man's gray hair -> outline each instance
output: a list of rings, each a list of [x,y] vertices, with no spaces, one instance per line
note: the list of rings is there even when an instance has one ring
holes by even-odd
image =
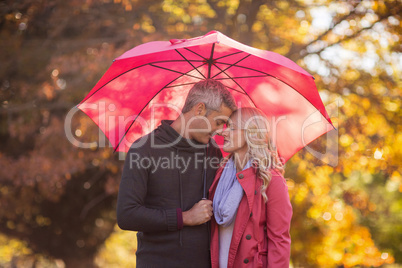
[[[205,104],[207,111],[206,117],[211,111],[220,111],[221,104],[223,104],[233,111],[235,111],[237,108],[234,98],[225,86],[220,82],[216,80],[212,79],[205,79],[195,84],[190,90],[186,99],[182,112],[183,113],[189,112],[195,105],[201,102]]]

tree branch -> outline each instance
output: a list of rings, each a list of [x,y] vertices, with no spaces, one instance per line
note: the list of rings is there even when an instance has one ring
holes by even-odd
[[[306,44],[301,44],[303,45],[292,43],[291,47],[289,51],[285,56],[291,58],[295,61],[295,58],[291,56],[296,55],[301,55],[297,52],[304,50],[309,46],[318,41],[323,39],[326,36],[333,31],[333,29],[337,26],[343,21],[355,15],[356,15],[356,9],[358,5],[361,2],[355,2],[352,9],[351,9],[349,13],[339,18],[335,21],[335,18],[332,22],[331,25],[328,29],[328,30],[320,34],[317,38]]]
[[[322,39],[331,32],[332,32],[335,27],[336,27],[342,22],[355,15],[356,15],[356,8],[360,2],[356,2],[353,7],[348,14],[343,16],[339,18],[335,21],[333,20],[329,29],[320,35],[314,40],[305,45],[305,47],[307,47],[312,44]]]
[[[306,55],[311,54],[318,54],[320,53],[329,47],[336,45],[345,41],[351,40],[361,34],[362,32],[373,28],[375,24],[391,16],[391,14],[384,16],[379,18],[378,20],[374,22],[368,27],[362,28],[357,31],[351,35],[343,38],[341,38],[337,41],[327,46],[316,51],[310,53],[306,53]]]
[[[345,41],[351,40],[359,35],[364,31],[371,29],[375,24],[384,20],[396,14],[399,14],[402,10],[401,6],[395,5],[397,6],[388,6],[389,12],[385,14],[379,16],[378,20],[372,23],[369,27],[361,28],[351,35],[341,38],[337,41],[328,45],[327,46],[316,51],[310,52],[311,53],[306,52],[303,54],[297,52],[307,51],[307,47],[320,40],[331,31],[335,28],[335,26],[342,22],[342,20],[340,20],[331,28],[324,34],[320,35],[317,39],[305,45],[293,47],[285,56],[290,58],[294,60],[294,61],[301,57],[305,57],[306,55],[313,54],[318,54],[320,53],[329,47],[336,45]],[[350,14],[342,18],[346,19],[352,14]],[[291,57],[296,54],[299,57]]]

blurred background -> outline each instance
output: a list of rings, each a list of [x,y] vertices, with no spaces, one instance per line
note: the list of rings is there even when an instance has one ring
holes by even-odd
[[[116,58],[129,49],[144,42],[195,37],[216,29],[241,43],[276,52],[288,57],[313,74],[321,96],[338,131],[332,136],[326,135],[295,155],[287,164],[286,173],[294,214],[291,227],[292,245],[291,262],[293,267],[402,267],[402,131],[401,120],[402,20],[402,2],[398,0],[359,1],[303,0],[276,1],[270,0],[97,0],[2,0],[0,4],[0,261],[0,267],[135,267],[136,236],[134,232],[123,232],[116,226],[115,205],[124,157],[113,153],[113,148],[100,146],[108,143],[95,124],[81,112],[74,114],[71,124],[75,145],[67,139],[64,126],[67,113],[82,100]],[[78,148],[76,142],[92,142],[88,149]],[[317,157],[317,151],[327,157],[329,149],[331,158]]]

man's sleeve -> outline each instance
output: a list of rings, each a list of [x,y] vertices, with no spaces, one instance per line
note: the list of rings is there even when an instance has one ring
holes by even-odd
[[[117,204],[117,222],[119,227],[124,230],[140,231],[145,232],[170,231],[174,231],[178,230],[177,217],[177,209],[153,209],[145,207],[145,200],[147,193],[148,169],[140,166],[139,161],[135,161],[145,156],[141,154],[140,150],[131,148],[127,154],[123,170],[122,177],[119,188]]]

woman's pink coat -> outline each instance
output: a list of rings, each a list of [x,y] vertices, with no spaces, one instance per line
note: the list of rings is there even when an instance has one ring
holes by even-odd
[[[244,195],[240,203],[235,221],[234,229],[228,257],[228,267],[258,267],[281,268],[288,268],[289,266],[291,240],[289,232],[292,213],[292,207],[289,199],[288,190],[285,180],[281,174],[272,170],[272,179],[266,191],[269,202],[265,203],[260,190],[262,183],[262,179],[257,177],[256,170],[253,166],[236,174],[237,178],[241,185],[244,191]],[[214,218],[211,221],[211,258],[212,268],[219,268],[219,227]],[[217,185],[223,170],[223,165],[217,172],[213,183],[209,191],[209,198],[213,200]]]

